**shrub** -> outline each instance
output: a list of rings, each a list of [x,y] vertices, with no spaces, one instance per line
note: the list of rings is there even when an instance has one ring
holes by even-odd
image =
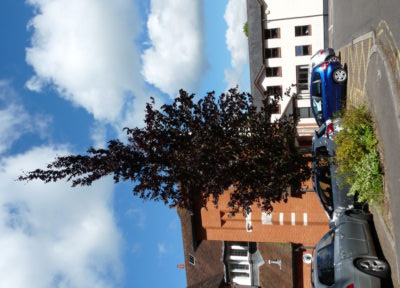
[[[336,156],[338,164],[338,171],[341,175],[340,179],[345,182],[340,184],[348,184],[351,186],[349,194],[353,195],[358,194],[358,200],[362,202],[373,203],[381,203],[383,199],[383,187],[382,183],[383,177],[383,171],[377,147],[377,141],[374,132],[374,125],[371,116],[364,106],[357,108],[352,108],[346,111],[342,120],[342,124],[343,130],[335,138],[338,145]]]
[[[248,22],[244,22],[246,23],[243,25],[243,31],[247,38],[248,36]]]

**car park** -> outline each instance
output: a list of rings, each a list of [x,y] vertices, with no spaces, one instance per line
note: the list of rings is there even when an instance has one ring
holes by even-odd
[[[354,197],[346,194],[348,194],[348,186],[344,184],[338,186],[338,181],[337,166],[334,160],[336,145],[334,141],[334,136],[341,130],[340,125],[340,119],[328,120],[314,133],[312,144],[313,155],[312,170],[312,179],[314,191],[316,192],[322,206],[331,221],[334,221],[336,212],[342,209],[354,208]]]
[[[321,126],[326,120],[330,119],[344,107],[345,107],[346,92],[347,72],[345,68],[337,61],[326,61],[314,67],[311,72],[310,81],[310,92],[311,110],[318,125]]]
[[[377,256],[370,225],[372,220],[372,215],[356,209],[349,209],[347,210],[342,210],[333,224],[333,228],[323,236],[316,246],[313,252],[313,258],[311,270],[311,278],[312,286],[317,288],[322,287],[343,287],[348,288],[361,287],[365,288],[372,287],[381,287],[381,278],[388,278],[390,270],[387,262]]]

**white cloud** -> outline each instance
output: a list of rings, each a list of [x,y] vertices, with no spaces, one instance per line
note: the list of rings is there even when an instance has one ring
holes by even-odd
[[[198,84],[207,66],[207,62],[205,54],[203,20],[203,2],[199,0],[186,1],[188,0],[151,0],[151,11],[147,21],[147,25],[149,36],[152,46],[145,51],[142,56],[143,62],[143,67],[142,72],[146,80],[157,87],[164,92],[174,97],[180,88],[191,90]]]
[[[121,114],[127,95],[133,94],[137,97],[148,97],[143,92],[144,81],[140,73],[140,56],[134,41],[141,29],[141,22],[134,1],[128,0],[109,1],[105,0],[26,0],[29,4],[33,6],[35,13],[28,26],[33,30],[31,46],[26,49],[26,61],[33,67],[35,74],[25,85],[33,91],[40,91],[45,84],[55,88],[61,96],[79,106],[84,108],[98,120],[117,121],[121,118]]]
[[[90,129],[90,136],[93,142],[93,147],[97,149],[104,148],[107,146],[107,129],[104,122],[95,122],[93,126]]]
[[[224,18],[228,27],[226,33],[226,43],[228,50],[231,54],[231,68],[225,70],[225,83],[226,81],[229,89],[238,85],[242,86],[246,84],[242,80],[244,76],[245,70],[248,66],[248,42],[243,30],[243,26],[247,20],[246,10],[247,11],[245,0],[229,0],[225,11]]]
[[[24,183],[14,181],[23,170],[31,170],[45,165],[45,161],[49,161],[57,155],[68,153],[66,149],[55,149],[51,147],[42,147],[33,149],[27,153],[0,159],[0,287],[24,288],[29,287],[35,288],[58,287],[116,287],[120,281],[122,268],[120,259],[121,255],[121,234],[116,225],[112,210],[112,197],[113,183],[111,179],[105,179],[88,188],[70,188],[68,183],[63,182],[46,184],[36,181]]]
[[[10,82],[5,80],[0,80],[0,150],[0,154],[11,148],[12,144],[20,138],[23,134],[37,132],[41,138],[47,137],[48,129],[51,119],[49,116],[39,114],[31,116],[20,102],[18,95],[12,87]]]

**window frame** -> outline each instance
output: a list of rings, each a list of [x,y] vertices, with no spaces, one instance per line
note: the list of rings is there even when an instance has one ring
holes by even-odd
[[[295,37],[311,36],[312,34],[312,28],[311,24],[307,24],[309,25],[303,25],[295,26]]]
[[[275,47],[271,48],[265,48],[265,57],[266,59],[275,58],[281,58],[281,48],[279,47]]]
[[[308,65],[297,65],[296,68],[296,80],[297,90],[297,94],[308,94],[310,93],[309,80],[308,74],[309,76],[309,70]],[[302,88],[300,90],[300,87],[304,87]],[[304,84],[304,80],[306,81]],[[301,80],[300,78],[301,75]],[[299,81],[302,80],[301,82]]]
[[[280,28],[267,28],[265,29],[264,30],[264,38],[265,40],[272,39],[280,39]],[[273,33],[274,32],[276,33]]]
[[[266,67],[266,76],[267,78],[272,77],[282,77],[282,68],[281,66],[278,66],[274,67]]]
[[[304,56],[308,56],[312,55],[312,45],[310,44],[308,45],[296,45],[295,48],[295,56],[299,57]],[[297,52],[301,51],[300,52],[300,53]],[[301,50],[298,50],[299,49]]]

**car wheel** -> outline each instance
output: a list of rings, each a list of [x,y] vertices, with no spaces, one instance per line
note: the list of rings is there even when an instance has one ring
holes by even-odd
[[[335,70],[334,69],[332,77],[334,81],[334,82],[339,83],[344,83],[347,79],[347,74],[346,70],[342,68],[339,68]]]
[[[340,62],[340,59],[339,58],[335,56],[332,56],[327,59],[329,62]]]
[[[388,277],[389,273],[389,267],[388,263],[384,260],[371,258],[360,258],[355,260],[354,265],[361,271],[368,274],[379,277],[384,278]]]
[[[344,213],[348,216],[357,219],[368,221],[372,221],[372,214],[368,213],[365,213],[364,211],[357,209],[351,209],[353,210],[348,210]]]

